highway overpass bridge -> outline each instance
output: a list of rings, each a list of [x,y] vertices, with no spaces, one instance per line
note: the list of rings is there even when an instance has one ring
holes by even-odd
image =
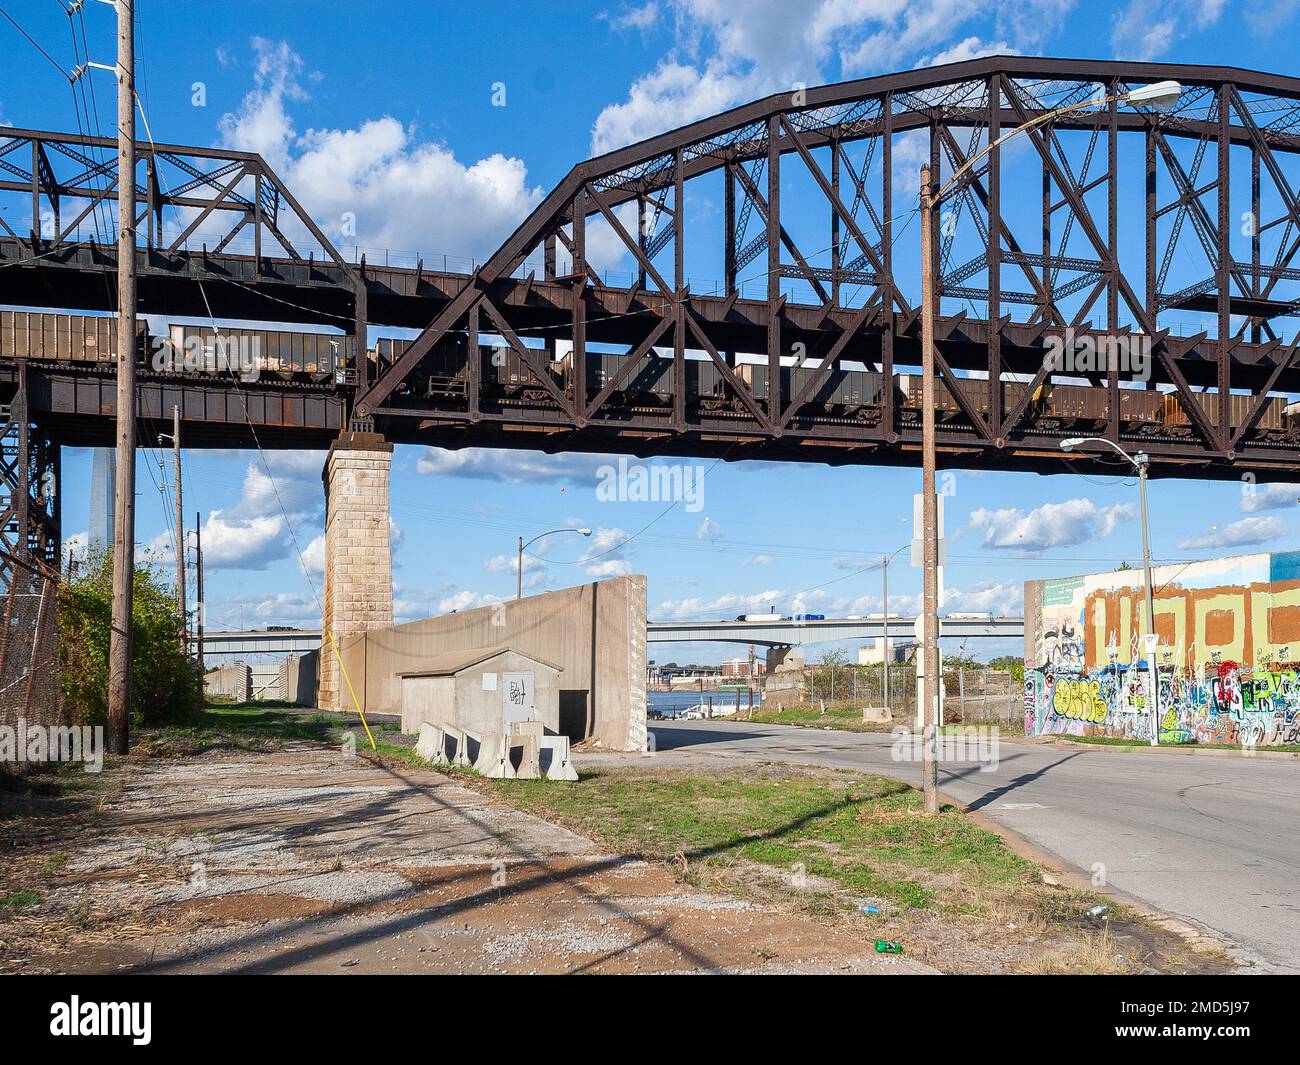
[[[881,637],[884,633],[884,624],[881,618],[828,619],[823,620],[797,621],[676,621],[647,623],[647,641],[653,643],[688,642],[718,642],[780,647]],[[303,654],[319,649],[322,637],[320,629],[207,632],[204,637],[204,656],[226,655],[247,656],[261,654]],[[941,618],[941,636],[961,639],[1022,638],[1024,629],[1023,618]],[[890,639],[905,639],[914,637],[916,619],[912,617],[892,617],[889,621]]]

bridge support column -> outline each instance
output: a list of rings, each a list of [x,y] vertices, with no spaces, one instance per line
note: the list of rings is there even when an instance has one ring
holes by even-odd
[[[801,669],[805,664],[802,648],[792,646],[770,647],[766,655],[766,674],[780,672]]]
[[[324,709],[353,710],[352,697],[334,646],[343,650],[348,639],[371,629],[393,624],[392,569],[389,531],[389,482],[392,447],[380,434],[351,432],[343,434],[330,448],[323,475],[326,498],[326,519],[324,577],[324,608],[318,705]],[[359,700],[364,700],[364,675],[344,650],[348,663],[348,674]]]

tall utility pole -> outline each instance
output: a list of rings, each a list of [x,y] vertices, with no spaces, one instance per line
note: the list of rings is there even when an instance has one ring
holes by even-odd
[[[197,660],[201,674],[205,673],[204,654],[204,567],[201,540],[201,515],[196,511],[196,608]]]
[[[182,627],[181,638],[183,651],[187,651],[188,620],[186,610],[186,569],[185,564],[186,540],[183,517],[182,482],[182,465],[180,435],[180,417],[179,406],[173,406],[173,430],[171,437],[173,448],[176,555],[176,588],[177,604]]]
[[[134,0],[116,0],[118,49],[117,54],[118,109],[118,181],[119,231],[117,253],[118,301],[116,416],[116,459],[114,544],[109,672],[107,749],[113,754],[128,753],[131,689],[136,411],[135,371],[136,367],[135,174]]]
[[[933,219],[934,197],[930,166],[920,168],[922,291],[921,295],[923,411],[923,474],[922,497],[923,523],[923,684],[924,688],[923,725],[923,785],[925,812],[932,815],[938,812],[935,710],[939,696],[938,633],[938,579],[937,506],[935,493],[936,465],[934,314],[934,276]]]

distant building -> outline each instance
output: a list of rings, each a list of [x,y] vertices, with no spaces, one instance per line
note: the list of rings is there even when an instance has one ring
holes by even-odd
[[[913,660],[917,646],[916,640],[894,638],[890,639],[890,664],[904,664]],[[884,637],[878,637],[859,647],[858,664],[863,665],[881,664],[884,660]]]
[[[762,676],[766,671],[766,662],[756,658],[752,664],[748,656],[738,656],[724,661],[721,665],[721,676],[726,677],[739,677]]]

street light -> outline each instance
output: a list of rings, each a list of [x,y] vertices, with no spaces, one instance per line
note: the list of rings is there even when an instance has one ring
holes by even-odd
[[[1059,444],[1062,451],[1069,452],[1087,443],[1099,443],[1108,446],[1135,468],[1139,480],[1141,525],[1145,594],[1145,603],[1147,655],[1152,715],[1151,746],[1158,746],[1159,709],[1158,700],[1158,675],[1155,663],[1155,634],[1153,600],[1153,582],[1149,548],[1148,515],[1146,487],[1149,458],[1143,451],[1133,456],[1111,440],[1098,437],[1078,437],[1064,440]]]
[[[1122,101],[1162,110],[1171,106],[1181,95],[1182,88],[1176,81],[1163,81],[1135,88],[1124,93],[1081,101],[1041,114],[995,139],[959,167],[942,187],[933,191],[929,164],[920,168],[921,258],[922,275],[921,314],[923,434],[923,679],[925,698],[923,725],[923,784],[926,814],[938,813],[937,770],[935,755],[935,713],[939,696],[938,641],[938,579],[937,506],[935,498],[936,440],[934,401],[935,265],[933,251],[933,214],[936,206],[979,161],[1014,136],[1049,123],[1063,114]],[[993,239],[1000,239],[995,228]]]
[[[589,538],[592,534],[592,529],[585,528],[563,528],[550,530],[539,534],[525,543],[521,535],[518,542],[517,577],[517,600],[522,599],[522,576],[523,554],[525,549],[538,540],[550,535],[562,533],[575,533]]]

